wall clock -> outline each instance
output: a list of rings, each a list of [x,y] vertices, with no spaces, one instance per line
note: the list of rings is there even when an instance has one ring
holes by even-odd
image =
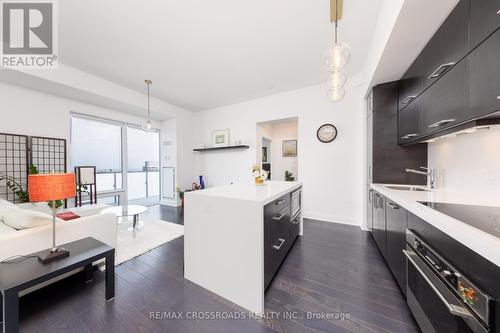
[[[337,129],[334,125],[330,124],[323,124],[317,131],[317,136],[318,140],[324,143],[328,143],[334,141],[337,136]]]

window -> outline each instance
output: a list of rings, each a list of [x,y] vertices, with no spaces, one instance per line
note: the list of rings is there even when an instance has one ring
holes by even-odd
[[[122,129],[120,125],[106,122],[73,116],[71,127],[71,166],[96,166],[97,180],[97,192],[118,190],[122,188]]]
[[[158,203],[160,199],[160,151],[159,143],[160,137],[159,132],[147,132],[136,126],[124,123],[95,118],[83,115],[73,114],[71,121],[71,166],[96,166],[97,180],[97,190],[100,202],[109,201],[116,204],[118,202],[143,205]],[[112,197],[114,191],[122,198]],[[127,159],[122,158],[125,149],[127,154]],[[106,196],[111,198],[105,198],[103,192],[107,192]],[[126,179],[122,179],[125,171]]]

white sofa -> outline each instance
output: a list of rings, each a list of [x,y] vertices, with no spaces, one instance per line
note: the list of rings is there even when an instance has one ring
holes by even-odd
[[[36,211],[40,216],[40,221],[38,225],[20,230],[11,227],[9,224],[5,223],[0,209],[0,261],[16,255],[25,255],[50,248],[52,240],[52,226],[51,221],[50,210],[46,203],[34,204],[24,204],[13,206],[4,200],[0,199],[0,208],[7,206],[13,209]],[[69,208],[68,211],[72,211],[81,217],[77,219],[69,221],[58,220],[56,223],[56,241],[57,245],[63,244],[87,237],[93,237],[107,244],[116,248],[117,236],[117,217],[113,214],[100,214],[100,211],[107,206],[101,205],[94,205],[77,208]]]

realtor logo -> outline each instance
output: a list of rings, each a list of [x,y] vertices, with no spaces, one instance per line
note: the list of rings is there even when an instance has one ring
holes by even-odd
[[[1,66],[11,68],[56,68],[57,64],[55,29],[56,26],[55,5],[54,1],[49,0],[45,1],[27,2],[1,0],[2,34],[1,32],[2,41]]]

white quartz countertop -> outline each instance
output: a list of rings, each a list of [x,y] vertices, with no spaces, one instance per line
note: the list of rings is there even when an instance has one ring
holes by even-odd
[[[494,207],[500,207],[500,202],[499,198],[471,196],[442,190],[433,190],[428,192],[424,192],[397,190],[387,188],[385,184],[372,184],[371,187],[376,191],[443,232],[500,267],[500,239],[481,230],[419,203],[419,201],[428,202],[437,202],[476,205]],[[500,229],[500,222],[498,222],[498,226]]]
[[[302,186],[302,183],[297,182],[273,181],[269,181],[262,185],[256,185],[252,183],[244,183],[228,185],[218,186],[198,191],[188,192],[184,195],[191,196],[203,196],[235,199],[253,201],[262,203],[264,205],[280,197],[285,194],[294,190]]]

